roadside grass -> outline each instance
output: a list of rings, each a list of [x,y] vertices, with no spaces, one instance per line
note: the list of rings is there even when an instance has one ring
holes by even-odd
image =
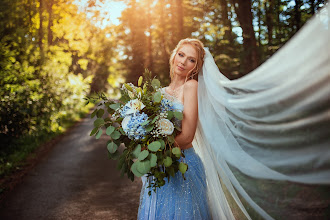
[[[28,165],[28,161],[36,160],[38,156],[38,150],[43,150],[40,148],[46,148],[47,143],[59,136],[63,134],[77,122],[88,114],[90,110],[95,105],[89,104],[87,107],[78,112],[73,115],[66,117],[61,120],[61,128],[54,132],[45,129],[41,130],[41,129],[33,134],[26,135],[14,140],[9,143],[0,143],[6,145],[5,148],[0,151],[0,196],[8,187],[8,182],[10,182],[11,176],[20,171]]]

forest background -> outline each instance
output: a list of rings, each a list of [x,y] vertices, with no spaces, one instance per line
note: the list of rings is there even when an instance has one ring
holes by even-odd
[[[125,81],[135,83],[146,67],[166,86],[169,82],[169,66],[168,62],[170,54],[179,40],[188,37],[198,38],[209,48],[222,73],[230,79],[235,79],[243,76],[253,70],[264,62],[290,39],[303,25],[314,14],[325,4],[326,0],[171,0],[127,0],[111,2],[122,2],[126,5],[117,24],[109,23],[109,15],[115,12],[116,7],[104,13],[104,6],[109,0],[1,0],[0,13],[0,178],[15,170],[20,168],[25,158],[42,143],[65,131],[74,121],[86,114],[92,105],[85,106],[84,96],[103,91],[110,97],[116,97],[120,85]]]

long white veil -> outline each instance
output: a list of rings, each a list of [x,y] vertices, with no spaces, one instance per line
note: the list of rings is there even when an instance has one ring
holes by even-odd
[[[221,74],[209,51],[207,49],[203,69],[198,77],[199,85],[198,93],[199,111],[199,119],[193,146],[202,159],[206,170],[210,202],[214,219],[256,219],[260,218],[269,219],[325,219],[330,212],[330,85],[329,4],[316,15],[284,46],[274,55],[257,69],[242,78],[231,81]]]

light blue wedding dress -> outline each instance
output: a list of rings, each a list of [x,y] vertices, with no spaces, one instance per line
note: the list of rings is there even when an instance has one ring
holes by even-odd
[[[194,147],[184,150],[185,158],[180,158],[179,161],[183,161],[188,164],[188,169],[185,174],[186,181],[184,180],[180,172],[176,173],[175,177],[171,177],[169,181],[165,179],[165,185],[157,189],[156,192],[152,191],[151,196],[147,195],[151,188],[147,188],[148,184],[148,181],[151,181],[151,177],[147,178],[146,176],[142,176],[143,185],[140,196],[140,204],[138,214],[138,219],[144,219],[170,220],[174,219],[201,220],[211,219],[211,216],[208,203],[206,181],[204,167],[200,158],[195,152]],[[173,107],[179,110],[183,110],[183,104],[177,100],[172,96],[166,93],[163,88],[163,95],[173,102]]]

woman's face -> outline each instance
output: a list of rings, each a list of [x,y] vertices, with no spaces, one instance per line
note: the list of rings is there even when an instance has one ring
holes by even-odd
[[[197,60],[198,55],[197,52],[194,47],[188,44],[185,44],[180,48],[174,58],[173,68],[174,70],[174,74],[176,74],[179,76],[186,77],[189,72],[195,67]]]

